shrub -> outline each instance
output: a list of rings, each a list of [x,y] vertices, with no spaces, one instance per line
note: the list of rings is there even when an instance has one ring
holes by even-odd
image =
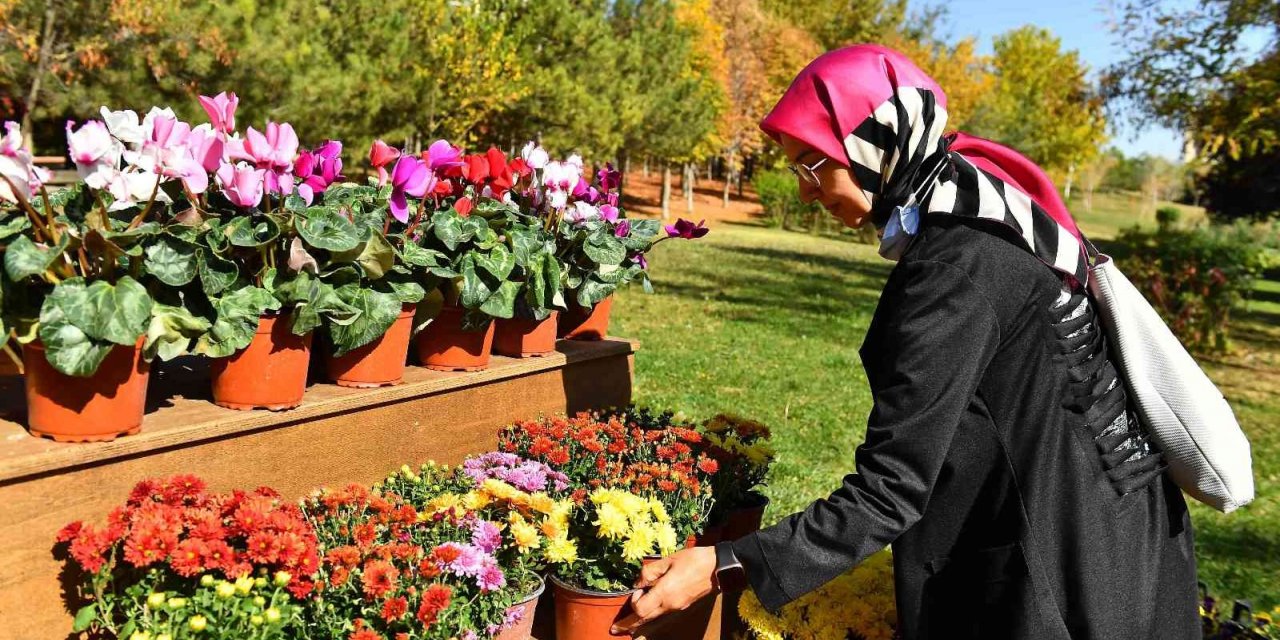
[[[1127,247],[1120,266],[1188,348],[1201,351],[1227,349],[1231,310],[1247,296],[1253,281],[1262,271],[1264,248],[1247,225],[1187,229],[1162,228],[1153,232],[1132,228],[1122,232],[1118,240]]]
[[[787,228],[788,224],[794,225],[798,223],[811,227],[822,215],[821,207],[812,203],[807,204],[801,201],[795,176],[784,170],[769,170],[758,173],[753,180],[753,185],[757,192],[764,210],[766,222],[772,227]]]
[[[1160,228],[1165,229],[1175,227],[1181,217],[1182,213],[1178,208],[1171,206],[1162,206],[1157,209],[1155,214],[1157,223]]]

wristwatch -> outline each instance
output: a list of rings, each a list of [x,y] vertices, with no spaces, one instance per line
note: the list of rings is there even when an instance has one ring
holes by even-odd
[[[748,581],[745,569],[735,555],[730,542],[719,542],[715,546],[717,564],[713,579],[714,585],[722,593],[733,593],[740,592],[746,589],[748,585]]]

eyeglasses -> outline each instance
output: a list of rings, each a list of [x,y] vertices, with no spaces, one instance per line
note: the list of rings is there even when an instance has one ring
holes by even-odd
[[[829,159],[824,157],[811,165],[807,165],[797,162],[790,162],[787,167],[794,175],[816,187],[821,187],[821,182],[815,171]]]

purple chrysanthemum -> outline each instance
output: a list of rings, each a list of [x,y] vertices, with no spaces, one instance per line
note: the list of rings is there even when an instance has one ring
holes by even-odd
[[[472,529],[472,544],[479,548],[485,552],[491,554],[495,552],[501,544],[501,534],[499,528],[495,523],[483,520],[479,520],[474,525]]]

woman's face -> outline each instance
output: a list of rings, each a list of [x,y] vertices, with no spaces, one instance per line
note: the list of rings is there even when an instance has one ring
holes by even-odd
[[[858,228],[868,220],[871,206],[863,191],[859,188],[849,169],[839,163],[828,158],[814,171],[820,184],[816,185],[802,177],[798,177],[800,197],[806,203],[817,201],[834,217],[850,228]],[[786,134],[780,135],[784,152],[790,161],[808,166],[812,166],[826,158],[823,154],[795,138]]]

